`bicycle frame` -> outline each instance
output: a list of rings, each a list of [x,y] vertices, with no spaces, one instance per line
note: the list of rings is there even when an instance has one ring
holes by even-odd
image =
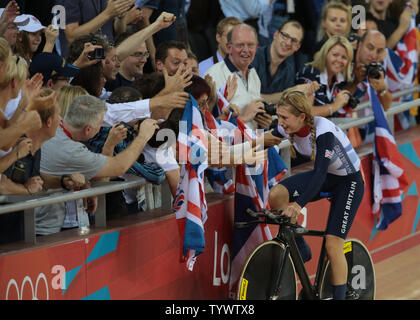
[[[278,233],[274,240],[278,241],[284,244],[286,248],[285,257],[290,252],[293,263],[302,285],[302,293],[304,298],[310,300],[316,300],[320,299],[319,292],[319,282],[326,264],[326,253],[325,244],[326,240],[324,231],[307,230],[302,234],[309,236],[323,237],[323,241],[319,258],[314,286],[311,282],[298,248],[295,239],[293,230],[283,225],[280,225]],[[275,290],[277,290],[279,286],[283,272],[283,264],[275,283]]]

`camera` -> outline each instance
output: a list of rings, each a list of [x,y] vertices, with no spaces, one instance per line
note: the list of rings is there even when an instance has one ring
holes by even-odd
[[[347,38],[349,42],[359,41],[360,39],[359,35],[355,33],[350,33],[352,34],[349,34]]]
[[[127,130],[127,136],[125,140],[128,142],[131,142],[137,135],[137,134],[133,127],[130,125],[124,122],[120,122],[119,125],[120,127],[120,125],[126,128]]]
[[[26,169],[26,164],[22,159],[18,159],[13,165],[12,173],[11,176],[11,180],[16,183],[23,184],[26,182],[26,173],[25,175]]]
[[[265,112],[272,116],[276,115],[276,105],[274,104],[268,104],[267,102],[263,101]]]
[[[101,59],[105,59],[105,52],[104,48],[97,48],[93,51],[89,53],[88,54],[88,59],[90,60]]]
[[[384,75],[385,74],[384,70],[381,64],[376,62],[373,62],[366,66],[366,71],[369,78],[378,79],[380,78],[380,73],[381,71]]]
[[[354,109],[360,102],[360,100],[351,94],[348,93],[349,97],[348,103],[347,103],[346,107],[348,107],[352,109]]]

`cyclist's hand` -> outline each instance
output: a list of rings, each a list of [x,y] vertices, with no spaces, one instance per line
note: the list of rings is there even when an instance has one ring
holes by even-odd
[[[302,209],[302,207],[295,202],[293,203],[292,203],[283,211],[282,215],[284,215],[291,218],[291,222],[294,223],[296,222],[297,218],[300,213]]]

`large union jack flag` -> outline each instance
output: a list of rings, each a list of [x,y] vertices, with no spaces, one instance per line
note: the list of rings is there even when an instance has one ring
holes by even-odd
[[[261,208],[269,209],[268,198],[269,189],[280,181],[286,172],[287,168],[281,158],[276,148],[272,147],[268,149],[267,159],[262,165],[256,166],[240,165],[236,167],[235,195],[234,202],[234,222],[249,221],[253,219],[246,211],[249,208],[256,211],[263,209]],[[259,224],[245,229],[235,229],[233,235],[233,250],[231,266],[230,291],[233,297],[237,289],[237,285],[243,265],[249,255],[258,245],[264,241],[272,239],[272,235],[267,225],[263,224]],[[248,139],[252,138],[252,132],[246,130],[246,126],[240,118],[231,119],[235,121],[244,139]]]
[[[208,167],[207,156],[207,139],[201,114],[196,100],[190,95],[190,101],[187,102],[183,116],[180,125],[180,131],[178,137],[178,146],[179,160],[182,165],[180,179],[173,205],[173,210],[176,216],[180,233],[181,247],[181,261],[186,261],[188,270],[192,271],[197,255],[203,252],[205,244],[204,235],[204,224],[207,218],[207,205],[204,186],[204,171]]]
[[[414,82],[417,72],[418,56],[417,49],[416,22],[414,9],[408,30],[398,43],[394,51],[387,48],[387,56],[385,62],[387,78],[387,87],[392,92],[409,88],[411,88]],[[412,7],[411,3],[407,3],[407,6]]]
[[[374,115],[375,133],[374,144],[372,168],[373,172],[373,196],[372,213],[378,216],[379,220],[376,226],[378,230],[386,230],[389,224],[399,217],[402,213],[401,197],[403,190],[408,184],[404,174],[402,159],[401,155],[398,150],[395,140],[390,130],[386,120],[383,108],[373,88],[369,84],[368,89]]]

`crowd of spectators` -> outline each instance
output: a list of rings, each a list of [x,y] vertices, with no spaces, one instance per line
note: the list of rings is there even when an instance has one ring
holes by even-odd
[[[308,0],[297,1],[275,0],[221,0],[217,1],[179,0],[72,0],[38,1],[13,0],[1,2],[0,26],[0,194],[33,195],[43,190],[62,188],[69,190],[89,188],[92,180],[124,179],[124,173],[138,174],[153,183],[160,183],[165,176],[174,197],[180,176],[175,144],[167,142],[164,149],[156,138],[156,130],[166,127],[178,131],[178,122],[190,94],[197,100],[202,112],[208,111],[216,117],[223,118],[229,114],[240,117],[250,129],[265,129],[265,145],[276,145],[281,141],[270,133],[276,122],[275,114],[269,111],[270,105],[276,104],[282,91],[292,87],[312,98],[314,115],[326,117],[345,117],[350,115],[348,104],[351,97],[367,100],[366,90],[368,82],[377,93],[385,111],[390,107],[392,100],[385,73],[376,79],[367,77],[366,66],[372,63],[383,63],[389,50],[393,50],[407,31],[412,14],[418,15],[418,1],[412,1],[413,7],[405,7],[405,1],[377,0],[344,1]],[[47,235],[78,226],[76,211],[81,208],[73,201],[36,209],[36,235]],[[23,240],[23,213],[0,214],[0,243]],[[121,206],[113,209],[131,213],[141,211],[142,190],[124,190]],[[367,10],[365,23],[354,26],[351,7],[359,4]],[[217,94],[224,86],[229,108],[222,110],[217,106]],[[97,208],[97,198],[85,199],[85,214],[92,215]],[[63,6],[65,19],[52,19],[55,5]],[[362,138],[368,137],[368,127],[360,127]],[[298,155],[293,165],[307,160]]]

